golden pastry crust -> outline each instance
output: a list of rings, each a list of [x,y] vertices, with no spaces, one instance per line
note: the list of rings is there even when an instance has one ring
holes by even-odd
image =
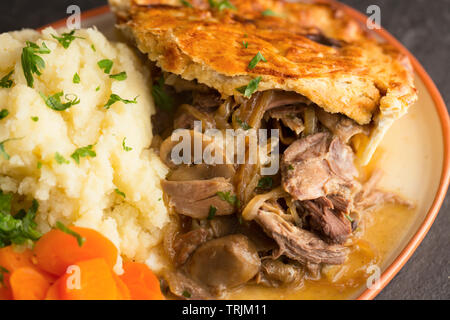
[[[368,37],[357,23],[339,11],[323,4],[303,3],[292,3],[270,0],[249,0],[231,1],[237,10],[220,10],[210,8],[208,1],[196,0],[191,2],[194,8],[183,6],[179,0],[135,0],[122,2],[122,8],[127,8],[126,14],[122,11],[121,26],[129,30],[141,51],[148,54],[163,70],[177,74],[188,80],[194,79],[216,89],[225,96],[236,94],[235,88],[245,85],[255,77],[262,76],[258,90],[279,89],[298,92],[329,112],[344,114],[361,124],[369,123],[374,113],[381,104],[380,100],[389,93],[396,96],[405,110],[416,98],[409,61],[393,49]],[[268,62],[261,62],[251,71],[247,64],[260,51]],[[325,45],[313,40],[319,37],[332,39],[336,46]],[[269,9],[278,16],[266,16],[261,13]],[[242,45],[243,40],[249,43],[247,49]]]
[[[238,94],[236,88],[246,85],[254,78],[262,76],[258,91],[278,89],[300,93],[328,112],[345,114],[360,124],[367,124],[374,120],[375,125],[362,162],[367,162],[384,134],[393,121],[405,114],[409,106],[416,101],[417,95],[413,80],[413,72],[408,58],[389,45],[377,42],[355,21],[341,11],[329,5],[307,1],[291,3],[280,0],[230,0],[236,9],[219,10],[211,8],[208,0],[189,0],[193,7],[184,6],[180,0],[110,0],[117,14],[119,27],[132,37],[140,50],[165,71],[180,75],[184,79],[198,81],[216,89],[225,97]],[[268,61],[260,62],[250,71],[248,64],[259,51]],[[263,15],[264,10],[271,10],[276,16]],[[248,42],[248,48],[244,47],[243,41]]]

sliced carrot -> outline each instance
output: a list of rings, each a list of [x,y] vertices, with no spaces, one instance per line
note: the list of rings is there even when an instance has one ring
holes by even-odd
[[[120,279],[120,277],[114,274],[113,276],[117,286],[118,290],[118,300],[131,300],[131,295],[129,290],[125,283]]]
[[[31,259],[33,254],[31,250],[27,249],[20,251],[16,251],[12,246],[8,246],[0,249],[0,266],[6,269],[11,273],[16,270],[23,267],[31,267],[31,268],[35,267]]]
[[[45,298],[45,300],[60,300],[60,293],[61,281],[59,278],[57,281],[53,283],[47,291]]]
[[[39,272],[34,268],[27,267],[23,267],[16,270],[12,273],[10,279],[9,279],[13,296],[15,300],[40,300],[44,299],[49,288],[51,284],[45,276]]]
[[[103,258],[111,268],[116,264],[118,252],[114,244],[108,239],[95,230],[78,227],[70,227],[70,229],[78,233],[85,238],[84,244],[80,247],[77,242],[76,238],[59,230],[54,229],[47,233],[38,240],[35,246],[34,251],[37,261],[37,265],[42,269],[52,274],[59,276],[64,274],[68,266],[72,265],[79,261],[87,260],[97,258]]]
[[[9,279],[12,273],[16,270],[20,268],[26,267],[35,269],[40,272],[48,278],[48,281],[53,281],[52,277],[38,269],[36,265],[32,262],[32,258],[33,254],[31,250],[27,249],[19,251],[11,246],[7,246],[0,249],[0,266],[9,271],[3,273],[4,283],[9,288]]]
[[[73,273],[61,276],[60,293],[62,300],[116,300],[119,296],[119,292],[111,267],[107,264],[105,260],[101,258],[86,260],[74,264]]]
[[[120,277],[127,286],[130,292],[132,300],[164,300],[164,297],[161,292],[160,287],[160,283],[158,279],[154,274],[148,267],[148,266],[142,263],[130,262],[124,262],[123,269],[124,267],[124,274],[120,276]]]

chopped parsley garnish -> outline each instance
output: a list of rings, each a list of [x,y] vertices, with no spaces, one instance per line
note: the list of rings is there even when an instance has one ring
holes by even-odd
[[[62,33],[61,37],[55,36],[57,35],[52,35],[52,37],[58,41],[65,49],[68,49],[71,43],[76,39],[85,39],[81,37],[74,36],[75,30],[70,31],[72,32],[66,33]]]
[[[98,62],[98,66],[105,72],[103,73],[109,74],[111,70],[113,65],[113,61],[108,59],[104,59]]]
[[[80,157],[96,157],[96,153],[93,149],[93,145],[87,145],[89,146],[79,148],[75,150],[75,151],[71,156],[75,161],[78,165],[80,162]]]
[[[248,44],[250,44],[246,41],[243,41],[242,44],[244,48],[248,48]]]
[[[99,85],[96,89],[96,91],[99,91],[100,90],[100,86]]]
[[[124,71],[113,75],[111,75],[108,77],[119,81],[123,81],[127,79],[127,73]]]
[[[183,6],[192,8],[193,7],[190,2],[189,2],[185,0],[180,0],[180,1]]]
[[[6,160],[9,160],[10,159],[10,155],[6,152],[4,144],[9,141],[14,140],[16,139],[7,139],[1,142],[0,143],[0,156],[4,156],[2,157]]]
[[[4,145],[7,142],[17,140],[23,139],[21,138],[10,138],[0,142],[0,156],[2,156],[7,160],[11,159],[10,158],[10,156],[6,151]]]
[[[259,181],[257,187],[263,189],[271,189],[273,184],[273,179],[270,177],[262,177]]]
[[[2,190],[0,190],[0,214],[8,214],[11,212],[11,208],[12,194],[4,194]]]
[[[5,286],[4,279],[4,274],[6,273],[10,273],[8,272],[10,271],[5,268],[1,266],[0,267],[0,284],[3,286]]]
[[[247,122],[243,121],[237,116],[235,116],[236,121],[240,126],[242,129],[247,130],[251,129],[252,127],[247,124]]]
[[[134,100],[131,100],[123,99],[119,96],[115,94],[111,94],[109,99],[107,103],[104,106],[104,108],[108,109],[115,103],[120,101],[124,103],[125,104],[136,104],[137,102],[137,97],[134,98]]]
[[[351,222],[349,223],[353,223],[354,220],[349,216],[351,215],[345,214],[345,217]]]
[[[69,94],[64,95],[62,91],[48,97],[46,97],[43,93],[39,93],[44,100],[47,106],[52,109],[56,111],[63,111],[71,107],[80,103],[80,99],[75,95]],[[64,103],[61,102],[61,98],[63,95],[67,101],[68,99],[68,102]],[[70,96],[74,96],[72,100],[69,99]]]
[[[76,238],[77,242],[79,247],[83,247],[82,246],[86,240],[84,237],[83,237],[78,233],[72,230],[59,221],[57,221],[56,224],[56,228],[67,234],[72,236]]]
[[[208,215],[207,220],[211,220],[214,219],[215,216],[217,211],[217,208],[211,205],[209,209],[209,211]]]
[[[5,142],[7,142],[7,140],[0,142],[0,154],[5,160],[9,160],[10,159],[10,155],[6,152],[4,145]]]
[[[0,112],[0,120],[1,120],[5,118],[9,115],[9,111],[6,109],[2,109]]]
[[[35,116],[33,116],[32,115],[31,120],[35,122],[39,121],[39,117]]]
[[[11,208],[12,194],[4,194],[0,189],[0,247],[4,247],[13,244],[22,244],[29,240],[36,241],[42,236],[36,229],[37,225],[34,221],[39,204],[36,200],[33,200],[31,206],[27,211],[23,209],[13,215],[11,212]]]
[[[265,10],[261,13],[264,16],[279,16],[279,14],[269,9]]]
[[[133,148],[131,147],[126,146],[126,138],[125,136],[122,142],[122,146],[124,151],[128,152],[133,150]]]
[[[59,152],[56,152],[54,155],[54,157],[57,163],[60,164],[69,164],[70,162],[63,157]]]
[[[260,61],[267,62],[267,61],[261,53],[261,52],[258,51],[258,52],[255,56],[250,62],[248,66],[249,69],[254,69],[256,66]]]
[[[236,89],[238,92],[242,93],[245,97],[249,98],[257,89],[259,84],[263,77],[259,76],[258,77],[250,81],[248,85],[247,86],[243,86]]]
[[[294,168],[291,164],[288,166],[288,170],[294,170]]]
[[[94,44],[93,45],[92,43],[91,48],[95,53],[96,51],[96,49]]]
[[[37,168],[40,169],[42,168],[42,163],[43,162],[39,161],[37,163]]]
[[[217,194],[221,200],[222,200],[227,202],[233,206],[239,207],[240,205],[240,203],[236,196],[237,195],[232,195],[230,191],[225,191],[227,192],[217,192]]]
[[[191,297],[190,291],[189,293],[187,290],[184,290],[182,294],[184,297],[189,298]]]
[[[173,101],[172,97],[168,95],[165,91],[164,86],[164,78],[161,76],[156,83],[153,84],[152,89],[152,94],[155,101],[155,103],[158,107],[167,111],[171,111],[173,106]]]
[[[217,2],[219,1],[213,0],[208,0],[210,7],[213,8],[217,9],[220,11],[224,10],[225,9],[229,9],[236,10],[236,8],[233,4],[228,1],[230,0],[224,0]]]
[[[48,54],[51,52],[48,48],[44,42],[41,47],[32,42],[26,41],[27,46],[23,48],[21,58],[22,67],[25,77],[27,81],[27,85],[33,89],[34,83],[33,73],[39,76],[42,74],[41,71],[45,67],[45,63],[43,59],[36,54]]]
[[[11,88],[13,84],[13,81],[9,79],[14,72],[14,70],[13,70],[10,72],[2,78],[0,80],[0,87],[5,88]]]
[[[73,83],[78,84],[79,84],[81,80],[79,75],[77,74],[79,73],[75,73],[73,77]]]
[[[126,194],[118,189],[117,187],[114,191],[116,192],[114,193],[116,193],[124,198],[126,198]]]

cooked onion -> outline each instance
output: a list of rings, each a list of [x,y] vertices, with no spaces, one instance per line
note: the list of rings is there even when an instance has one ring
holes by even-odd
[[[315,111],[313,107],[309,107],[305,109],[304,116],[304,123],[305,127],[304,134],[306,135],[310,135],[316,133],[318,128],[317,127],[317,117]]]
[[[288,206],[288,210],[292,216],[293,219],[296,225],[300,227],[302,226],[302,222],[298,214],[296,204],[295,206],[294,199],[290,196],[286,196],[285,199],[286,203]]]
[[[216,123],[218,129],[222,130],[230,128],[230,125],[228,124],[228,120],[231,115],[232,110],[235,103],[233,99],[234,98],[229,97],[231,98],[226,99],[224,103],[222,103],[218,109],[216,111],[214,115],[214,119]]]
[[[258,211],[264,203],[266,201],[270,199],[277,199],[286,196],[287,194],[282,188],[281,186],[267,193],[259,195],[257,195],[251,199],[245,207],[242,213],[242,217],[246,220],[253,220],[256,216],[258,212]]]
[[[252,98],[242,103],[239,109],[234,113],[232,121],[234,129],[242,128],[242,123],[244,122],[253,129],[257,130],[260,128],[264,114],[267,109],[270,105],[274,97],[274,92],[271,90],[268,91],[260,92],[255,93]],[[237,194],[242,204],[245,206],[253,194],[259,180],[259,175],[261,164],[258,154],[258,164],[244,164],[239,167],[235,180],[235,183],[237,187]],[[246,154],[248,157],[248,139],[246,139]]]

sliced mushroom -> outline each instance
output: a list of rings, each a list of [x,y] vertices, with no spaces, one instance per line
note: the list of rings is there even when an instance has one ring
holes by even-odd
[[[186,271],[193,279],[219,292],[224,289],[236,287],[247,282],[251,279],[258,273],[261,263],[257,252],[253,245],[248,238],[242,235],[230,235],[228,236],[212,240],[207,242],[198,248],[190,258],[186,264]]]

